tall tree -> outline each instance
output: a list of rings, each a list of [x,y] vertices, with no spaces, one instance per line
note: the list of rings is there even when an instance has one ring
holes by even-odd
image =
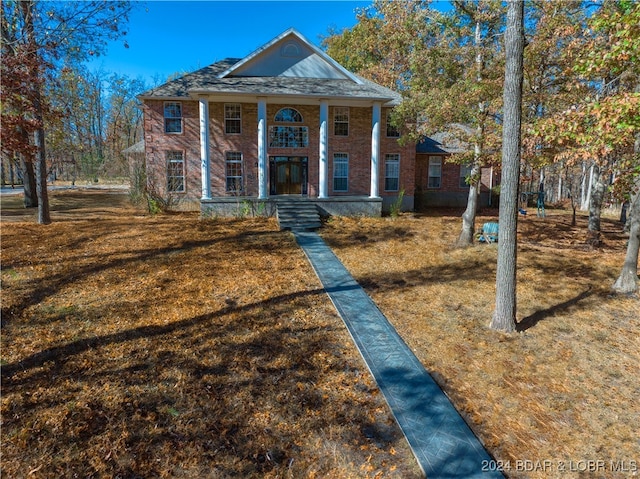
[[[478,206],[478,201],[481,169],[485,160],[484,155],[484,149],[489,147],[488,130],[495,129],[495,113],[491,109],[491,104],[497,95],[496,85],[499,81],[498,77],[489,73],[496,65],[496,57],[499,57],[499,49],[494,49],[497,45],[494,40],[500,28],[501,6],[493,2],[462,0],[455,0],[454,5],[457,10],[459,19],[464,23],[466,18],[473,30],[473,50],[475,54],[471,80],[471,91],[475,90],[479,92],[475,109],[471,109],[470,121],[475,130],[473,138],[473,157],[470,163],[471,169],[469,182],[469,190],[466,208],[462,216],[462,226],[457,242],[458,246],[463,247],[471,245],[473,241],[475,230],[475,219]]]
[[[496,278],[496,307],[490,324],[491,328],[511,332],[516,328],[516,287],[518,192],[521,148],[521,129],[524,39],[524,0],[509,0],[505,36],[505,69],[503,109],[504,113],[502,152],[502,170],[501,197],[499,213],[500,234]]]
[[[573,94],[573,100],[567,106],[539,122],[533,132],[541,139],[541,143],[554,157],[575,164],[582,162],[593,162],[591,172],[589,216],[587,241],[596,246],[600,241],[600,212],[605,189],[609,187],[608,179],[616,170],[625,171],[620,165],[634,156],[634,143],[640,131],[640,3],[630,0],[604,0],[590,17],[581,35],[576,35],[564,50],[567,74],[573,75],[567,87]]]
[[[568,66],[567,48],[572,45],[586,27],[587,12],[581,0],[566,0],[562,2],[551,2],[543,0],[531,0],[525,4],[525,34],[527,41],[524,62],[523,105],[523,131],[534,130],[539,122],[568,108],[580,99],[580,92],[572,88],[575,75]],[[537,135],[527,134],[523,138],[523,169],[531,173],[529,180],[528,191],[535,191],[535,171],[540,171],[538,178],[540,182],[546,177],[544,184],[547,199],[559,201],[563,198],[563,191],[562,179],[569,173],[573,174],[574,162],[554,157],[554,151],[546,148],[541,138]],[[571,196],[575,199],[576,191],[573,187]]]
[[[325,39],[328,53],[349,68],[368,78],[400,91],[404,97],[402,105],[396,109],[395,120],[402,128],[404,139],[416,140],[444,130],[473,147],[472,151],[453,156],[450,161],[470,166],[468,203],[462,218],[462,228],[457,244],[465,247],[473,242],[479,188],[480,168],[491,158],[487,151],[494,150],[499,141],[499,126],[498,115],[501,99],[501,76],[502,49],[500,45],[500,34],[503,27],[503,9],[500,0],[454,0],[454,10],[444,13],[430,7],[430,2],[417,0],[376,0],[372,7],[361,12],[358,24],[351,29]]]
[[[21,79],[6,86],[17,86],[15,90],[5,96],[13,101],[3,107],[2,113],[3,121],[17,115],[27,127],[25,136],[19,128],[10,128],[3,138],[10,137],[19,147],[18,151],[31,154],[34,161],[38,196],[38,222],[44,224],[50,222],[46,180],[47,172],[45,145],[45,118],[47,111],[47,103],[44,97],[45,86],[55,75],[61,58],[80,62],[105,51],[108,40],[117,38],[126,33],[123,29],[131,8],[128,2],[119,1],[109,2],[95,1],[75,2],[48,2],[36,0],[4,0],[2,4],[2,46],[3,62],[8,58],[13,71],[4,70],[3,74]],[[17,123],[10,119],[8,124]],[[24,103],[25,109],[19,104]]]

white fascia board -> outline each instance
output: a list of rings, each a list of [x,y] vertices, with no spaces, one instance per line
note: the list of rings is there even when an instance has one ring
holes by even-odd
[[[376,97],[358,98],[351,96],[337,96],[329,97],[325,94],[311,95],[290,94],[290,95],[281,93],[271,94],[267,92],[261,93],[216,92],[195,89],[189,91],[190,96],[187,100],[196,100],[202,97],[206,97],[211,101],[221,101],[245,103],[257,102],[258,98],[262,98],[266,99],[268,104],[287,104],[292,105],[299,104],[312,105],[319,104],[319,100],[327,100],[331,106],[335,105],[342,106],[370,106],[376,102],[381,102],[383,107],[393,107],[393,100],[386,97]],[[181,100],[185,100],[184,96]]]
[[[161,96],[143,95],[139,95],[135,98],[141,101],[153,100],[164,101],[189,101],[193,99],[191,96]]]

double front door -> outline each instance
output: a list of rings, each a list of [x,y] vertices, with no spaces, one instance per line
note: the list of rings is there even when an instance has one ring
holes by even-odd
[[[271,195],[296,194],[307,195],[308,161],[308,157],[286,156],[272,156],[270,159],[270,175]]]

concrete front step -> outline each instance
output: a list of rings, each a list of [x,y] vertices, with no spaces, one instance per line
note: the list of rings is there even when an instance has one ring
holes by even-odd
[[[321,220],[316,205],[312,203],[296,201],[297,202],[286,202],[278,203],[276,212],[276,216],[281,230],[314,230],[321,227]]]

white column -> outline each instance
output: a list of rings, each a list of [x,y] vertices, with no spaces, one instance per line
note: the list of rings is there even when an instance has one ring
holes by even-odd
[[[318,198],[328,198],[328,131],[328,100],[321,100],[320,105],[320,121],[319,144],[319,189]]]
[[[380,146],[380,131],[381,109],[381,102],[374,102],[372,110],[372,128],[371,151],[371,174],[370,197],[373,198],[379,197],[379,168]]]
[[[201,172],[202,192],[202,199],[211,199],[210,169],[209,166],[210,162],[209,149],[209,111],[208,100],[205,98],[199,98],[199,113],[200,135]]]
[[[267,118],[266,99],[260,97],[258,100],[258,199],[264,199],[268,198],[267,185]]]

